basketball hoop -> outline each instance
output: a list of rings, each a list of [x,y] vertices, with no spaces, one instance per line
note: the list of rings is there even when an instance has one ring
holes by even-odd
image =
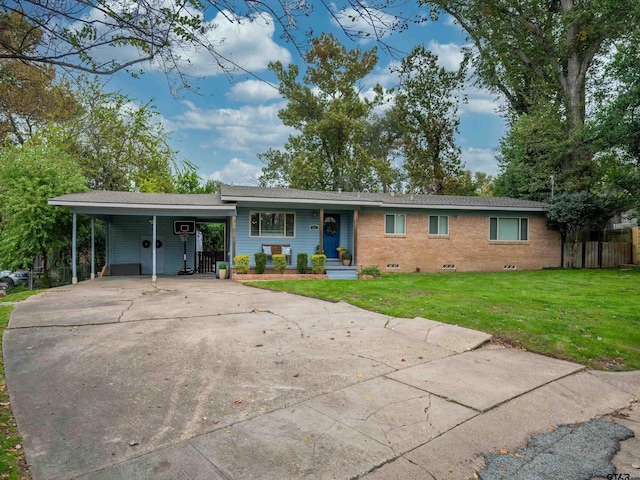
[[[180,232],[179,235],[182,241],[186,243],[187,239],[188,239],[189,233],[187,232]]]

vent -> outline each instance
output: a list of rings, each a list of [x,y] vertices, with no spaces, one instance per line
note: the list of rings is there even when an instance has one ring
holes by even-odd
[[[455,264],[443,264],[442,268],[445,270],[455,270],[456,268]]]
[[[516,270],[517,268],[517,266],[515,265],[504,265],[503,270]]]
[[[387,264],[386,268],[389,269],[399,269],[399,264]]]

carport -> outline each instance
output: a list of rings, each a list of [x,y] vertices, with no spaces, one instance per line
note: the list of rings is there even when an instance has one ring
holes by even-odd
[[[184,261],[185,245],[179,235],[174,234],[174,222],[221,223],[225,224],[225,259],[230,263],[234,254],[232,237],[235,231],[236,205],[222,202],[219,194],[158,194],[135,192],[90,191],[59,196],[48,201],[50,205],[69,208],[73,216],[72,243],[72,284],[77,283],[77,215],[91,217],[91,279],[95,278],[95,220],[104,221],[106,228],[106,265],[110,275],[131,275],[140,274],[151,275],[153,281],[157,281],[157,275],[178,273]],[[187,258],[190,263],[195,262],[196,235],[189,235],[186,246]]]

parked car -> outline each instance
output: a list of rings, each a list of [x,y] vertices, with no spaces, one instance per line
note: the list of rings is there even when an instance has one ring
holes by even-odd
[[[13,272],[7,270],[0,272],[0,282],[5,284],[9,287],[17,286],[22,283],[28,283],[30,271],[23,269],[19,269]]]

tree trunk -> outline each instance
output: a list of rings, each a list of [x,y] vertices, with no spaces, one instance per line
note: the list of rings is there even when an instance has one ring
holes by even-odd
[[[51,282],[49,274],[48,263],[48,258],[46,250],[41,252],[43,264],[43,274],[45,282],[45,285],[47,288],[51,288]]]

